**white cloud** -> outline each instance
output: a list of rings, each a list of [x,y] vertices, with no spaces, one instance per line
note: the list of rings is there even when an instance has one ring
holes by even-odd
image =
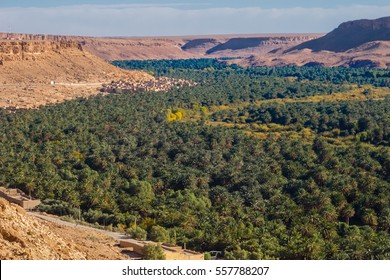
[[[81,5],[50,8],[8,8],[0,9],[0,30],[7,31],[9,25],[12,32],[31,33],[42,33],[76,35],[105,36],[145,36],[168,35],[215,34],[240,33],[287,33],[310,32],[329,32],[340,23],[349,20],[364,18],[375,18],[390,15],[390,6],[355,6],[331,8],[297,8],[263,9],[258,7],[246,8],[225,8],[183,9],[170,5]]]

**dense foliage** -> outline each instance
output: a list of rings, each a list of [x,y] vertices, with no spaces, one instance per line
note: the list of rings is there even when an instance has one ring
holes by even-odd
[[[377,69],[371,70],[364,68],[350,68],[336,67],[332,68],[316,67],[298,67],[294,66],[278,67],[258,67],[242,68],[235,64],[227,65],[228,60],[206,59],[189,59],[187,60],[152,60],[118,61],[114,61],[113,64],[122,68],[129,69],[138,69],[148,71],[158,76],[164,76],[168,75],[180,77],[186,72],[188,78],[188,73],[195,74],[199,73],[199,70],[208,71],[213,70],[235,70],[235,74],[242,74],[260,77],[294,77],[300,80],[305,80],[325,82],[329,82],[333,84],[342,84],[346,83],[357,84],[371,84],[377,86],[386,87],[390,87],[390,72],[386,69]]]
[[[278,75],[259,75],[252,69],[225,67],[215,70],[190,66],[194,68],[170,68],[165,70],[173,75],[201,81],[199,86],[173,90],[167,93],[148,93],[101,96],[71,101],[37,110],[21,110],[15,113],[0,111],[0,182],[8,186],[18,187],[44,200],[43,210],[62,215],[77,215],[79,205],[84,219],[93,223],[118,226],[138,237],[181,244],[186,243],[188,248],[204,251],[221,250],[226,259],[390,259],[390,153],[388,143],[389,100],[301,103],[299,98],[316,95],[330,95],[330,90],[343,93],[352,85],[319,79],[300,81],[291,78],[294,68],[273,68]],[[260,140],[242,129],[225,127],[216,122],[281,126],[278,134],[265,132],[265,137]],[[317,69],[295,69],[300,72],[344,72],[352,76],[361,70]],[[372,131],[373,139],[363,142],[355,135]],[[255,102],[274,98],[280,102],[261,104],[257,106]],[[211,111],[214,105],[225,105],[227,110]],[[182,118],[167,119],[167,111],[178,116],[180,111]],[[297,103],[284,103],[282,97],[297,99]],[[299,134],[299,138],[289,137],[290,129]],[[199,109],[201,118],[189,118]],[[246,103],[240,110],[232,108],[241,102]],[[339,134],[323,134],[338,128]],[[342,139],[351,135],[348,144]],[[378,81],[387,74],[383,70]],[[309,129],[311,133],[302,133]]]
[[[390,146],[390,98],[383,100],[375,100],[363,102],[342,101],[336,104],[332,103],[316,103],[300,102],[283,104],[279,103],[271,103],[261,106],[250,106],[242,108],[239,111],[235,110],[225,110],[216,112],[212,116],[213,121],[223,121],[229,123],[270,124],[277,124],[287,126],[289,130],[299,131],[303,128],[309,128],[320,134],[326,132],[332,132],[334,136],[346,136],[351,135],[355,136],[358,141]]]

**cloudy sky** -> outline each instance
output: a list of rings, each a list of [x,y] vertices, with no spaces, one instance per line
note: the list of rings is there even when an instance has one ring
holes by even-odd
[[[185,1],[173,0],[78,0],[0,0],[0,32],[36,33],[47,34],[79,35],[98,36],[154,36],[177,35],[224,34],[288,33],[329,32],[342,22],[350,20],[365,18],[373,19],[390,15],[390,0],[384,0],[277,0],[217,0],[201,1],[189,0]]]

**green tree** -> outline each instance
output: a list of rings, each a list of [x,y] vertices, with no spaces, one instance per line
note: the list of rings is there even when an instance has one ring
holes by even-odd
[[[158,242],[168,242],[169,240],[169,231],[162,227],[157,225],[158,226],[152,226],[148,235],[150,240]]]
[[[146,240],[147,235],[147,231],[143,229],[140,227],[135,227],[133,228],[127,229],[126,232],[128,234],[134,238],[138,240]]]
[[[165,260],[166,258],[163,250],[161,246],[160,245],[148,244],[144,246],[144,259],[147,260]]]

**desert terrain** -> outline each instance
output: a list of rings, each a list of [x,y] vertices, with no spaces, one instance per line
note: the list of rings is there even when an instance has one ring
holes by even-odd
[[[196,84],[186,80],[170,80],[166,78],[157,79],[145,72],[122,70],[110,64],[112,60],[211,58],[230,58],[229,62],[245,66],[279,66],[286,65],[307,66],[385,68],[390,67],[390,17],[371,21],[356,21],[342,24],[329,34],[277,34],[221,35],[143,38],[103,38],[0,33],[0,107],[10,110],[25,109],[37,109],[42,106],[80,97],[86,97],[98,94],[107,94],[133,90],[142,91],[143,89],[155,91],[168,90],[170,86],[191,86]],[[26,213],[23,209],[0,198],[0,259],[127,259],[116,246],[115,240],[101,233],[83,228],[71,227],[41,220]],[[75,149],[74,154],[82,157],[79,151]],[[335,100],[339,96],[333,95],[329,98]],[[88,164],[82,167],[90,168]]]
[[[33,40],[29,41],[19,40],[0,40],[0,107],[13,109],[24,108],[36,108],[42,105],[50,104],[78,97],[85,97],[98,93],[98,88],[104,83],[119,79],[124,79],[135,82],[139,82],[153,80],[152,76],[140,71],[126,71],[113,66],[83,49],[79,42],[71,41],[63,41]]]
[[[237,62],[244,65],[266,65],[270,66],[293,65],[301,66],[306,65],[317,65],[329,67],[339,66],[348,67],[387,68],[390,66],[390,17],[385,17],[374,20],[358,20],[346,22],[341,24],[335,29],[324,36],[298,44],[291,48],[285,48],[273,51],[265,55],[257,55]]]
[[[0,197],[0,259],[5,259],[10,260],[14,259],[23,260],[39,259],[50,260],[73,260],[128,259],[126,255],[121,253],[116,241],[112,238],[102,233],[96,231],[78,227],[70,227],[47,221],[28,215],[25,210],[15,204],[12,204]]]
[[[0,33],[0,107],[12,109],[25,108],[37,108],[42,105],[51,104],[79,97],[85,97],[99,93],[100,85],[122,80],[132,83],[145,83],[153,83],[154,78],[146,73],[139,71],[126,71],[113,66],[108,62],[116,60],[177,59],[200,58],[230,58],[229,63],[235,63],[244,66],[282,66],[287,65],[304,66],[389,68],[390,64],[390,17],[373,20],[360,20],[343,23],[329,34],[266,34],[165,37],[96,38],[92,37],[22,34]]]
[[[4,39],[19,41],[31,40],[36,41],[53,41],[57,42],[66,41],[71,41],[78,42],[83,49],[107,61],[120,60],[168,59],[180,59],[214,57],[244,57],[255,54],[265,54],[277,48],[290,48],[306,41],[318,38],[325,34],[269,34],[225,35],[182,36],[158,37],[122,37],[104,38],[72,36],[41,35],[0,33],[0,39]]]

